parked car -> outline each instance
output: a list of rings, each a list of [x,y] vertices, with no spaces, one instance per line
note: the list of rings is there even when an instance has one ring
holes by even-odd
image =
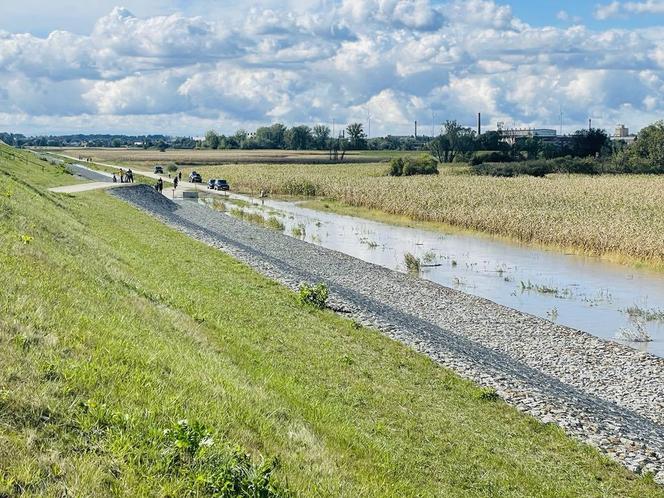
[[[192,183],[200,183],[202,182],[202,178],[201,175],[197,172],[196,171],[192,171],[192,172],[189,176],[189,182]]]
[[[209,179],[207,183],[207,188],[210,189],[215,189],[215,185],[216,179]]]
[[[230,187],[227,181],[223,179],[216,179],[213,187],[215,190],[226,191],[230,190]]]
[[[154,168],[154,174],[164,174],[163,167],[159,165],[156,165]]]

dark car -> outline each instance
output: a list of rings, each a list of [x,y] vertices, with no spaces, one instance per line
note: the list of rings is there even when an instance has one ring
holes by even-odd
[[[215,185],[216,179],[209,179],[207,183],[207,188],[210,189],[215,189]]]
[[[159,165],[156,165],[154,168],[154,174],[164,174],[163,167]]]
[[[226,180],[222,179],[216,179],[214,183],[214,187],[212,187],[216,190],[226,191],[230,190],[230,187]]]
[[[194,171],[189,175],[189,182],[192,183],[200,183],[202,182],[202,178],[200,174],[198,172]]]

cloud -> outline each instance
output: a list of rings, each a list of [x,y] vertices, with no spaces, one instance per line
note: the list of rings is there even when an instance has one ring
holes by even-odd
[[[611,18],[622,17],[634,14],[664,14],[664,0],[648,0],[639,2],[631,1],[622,3],[618,1],[614,1],[608,4],[596,6],[595,17],[600,20],[606,20]]]
[[[515,17],[510,6],[487,0],[449,0],[443,4],[426,0],[312,0],[298,5],[266,0],[247,8],[221,9],[216,2],[200,0],[200,10],[210,9],[205,17],[171,11],[164,15],[138,16],[125,8],[113,8],[97,19],[87,34],[58,29],[46,35],[0,32],[0,125],[10,130],[87,131],[106,126],[108,130],[161,131],[198,135],[210,127],[226,132],[279,120],[288,124],[366,121],[368,108],[372,115],[372,133],[410,133],[413,121],[429,122],[432,111],[441,119],[457,119],[470,125],[478,111],[490,122],[504,121],[536,126],[555,126],[562,105],[570,122],[583,123],[590,114],[599,125],[612,126],[614,120],[636,120],[629,127],[637,128],[664,109],[662,70],[664,66],[664,35],[658,29],[589,29],[564,10],[558,14],[563,26],[532,26]],[[597,9],[601,16],[629,15],[662,2],[607,3]]]

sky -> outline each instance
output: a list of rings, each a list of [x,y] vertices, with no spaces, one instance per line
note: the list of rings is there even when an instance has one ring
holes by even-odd
[[[225,133],[274,123],[341,126],[357,121],[371,128],[371,135],[412,134],[415,119],[421,133],[429,133],[448,118],[472,126],[481,111],[484,131],[502,122],[507,126],[559,128],[562,115],[564,133],[587,126],[589,117],[595,126],[611,130],[620,123],[635,131],[664,116],[664,0],[510,0],[260,0],[245,2],[221,0],[3,0],[0,21],[0,131],[29,134],[108,133],[202,135],[210,128]]]

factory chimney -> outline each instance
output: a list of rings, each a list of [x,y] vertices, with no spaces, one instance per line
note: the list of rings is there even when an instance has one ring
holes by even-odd
[[[414,124],[414,138],[417,139],[417,121],[415,121]]]
[[[589,131],[593,130],[592,129],[592,120],[593,119],[589,118]]]
[[[478,136],[481,135],[481,113],[478,112],[477,121],[477,132]]]

